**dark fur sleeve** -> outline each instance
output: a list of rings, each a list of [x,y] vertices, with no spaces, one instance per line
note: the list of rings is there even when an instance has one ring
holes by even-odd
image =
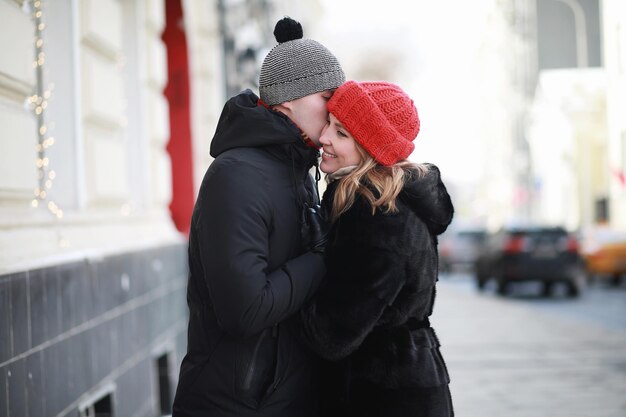
[[[301,315],[303,325],[301,331],[306,342],[315,352],[328,359],[335,360],[345,357],[356,350],[376,325],[384,311],[393,301],[404,284],[406,267],[410,257],[407,246],[409,229],[404,214],[386,215],[378,212],[372,216],[370,206],[358,199],[354,206],[339,219],[327,251],[327,273],[325,282],[316,295],[302,310]]]

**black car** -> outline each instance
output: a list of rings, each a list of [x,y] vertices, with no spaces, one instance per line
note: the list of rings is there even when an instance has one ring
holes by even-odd
[[[511,283],[526,281],[539,281],[543,283],[543,295],[547,296],[551,294],[554,283],[563,282],[567,285],[567,294],[571,297],[579,296],[581,279],[584,275],[583,261],[579,253],[579,246],[577,238],[570,234],[562,227],[507,227],[490,236],[476,260],[475,269],[476,284],[479,289],[483,289],[488,280],[492,278],[496,281],[498,294],[507,294]]]
[[[473,270],[477,256],[480,252],[480,250],[486,239],[487,233],[485,229],[475,228],[470,229],[464,228],[462,229],[454,229],[446,231],[439,239],[439,264],[441,272],[452,272],[458,270]]]

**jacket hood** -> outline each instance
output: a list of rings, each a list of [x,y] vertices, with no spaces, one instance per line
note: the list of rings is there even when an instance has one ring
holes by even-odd
[[[441,180],[440,171],[435,165],[430,164],[426,164],[427,172],[423,175],[413,174],[406,182],[400,197],[426,224],[431,233],[438,235],[443,233],[451,222],[454,214],[454,209],[449,195],[444,184]]]
[[[306,147],[298,129],[294,123],[284,114],[270,110],[262,105],[258,104],[258,97],[250,90],[246,90],[227,101],[223,109],[218,122],[215,134],[211,143],[210,152],[211,156],[215,157],[228,150],[241,147],[255,147],[296,143],[301,143],[303,147]]]

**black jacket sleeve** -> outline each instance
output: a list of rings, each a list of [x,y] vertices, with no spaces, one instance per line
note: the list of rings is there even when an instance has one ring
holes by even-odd
[[[266,185],[254,167],[239,162],[235,164],[223,164],[212,171],[210,177],[206,178],[199,195],[197,237],[204,276],[218,321],[223,330],[233,335],[247,337],[275,324],[296,312],[317,288],[324,274],[324,264],[321,256],[309,252],[290,260],[276,270],[268,271],[269,235],[273,222],[280,220],[273,218],[272,203],[265,193]]]
[[[357,200],[354,206],[339,219],[327,250],[327,272],[325,281],[315,297],[305,305],[300,314],[302,324],[300,334],[305,343],[317,353],[326,359],[337,360],[347,356],[356,350],[378,323],[386,308],[393,302],[405,283],[405,272],[408,262],[420,262],[420,259],[410,259],[405,245],[406,227],[403,215],[384,215],[378,212],[372,216],[371,210],[365,202]]]

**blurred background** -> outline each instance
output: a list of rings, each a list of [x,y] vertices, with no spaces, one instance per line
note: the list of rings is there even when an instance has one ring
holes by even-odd
[[[222,107],[227,98],[248,87],[257,92],[258,71],[265,55],[275,44],[272,33],[275,22],[286,14],[302,22],[305,34],[327,46],[339,58],[349,79],[394,81],[408,91],[416,103],[423,124],[411,160],[438,164],[457,210],[452,226],[440,239],[441,274],[439,304],[434,317],[453,380],[451,385],[458,416],[626,416],[626,67],[626,4],[621,0],[453,0],[438,1],[308,0],[0,0],[0,416],[168,416],[186,343],[186,237],[197,190],[211,159],[207,151]]]

